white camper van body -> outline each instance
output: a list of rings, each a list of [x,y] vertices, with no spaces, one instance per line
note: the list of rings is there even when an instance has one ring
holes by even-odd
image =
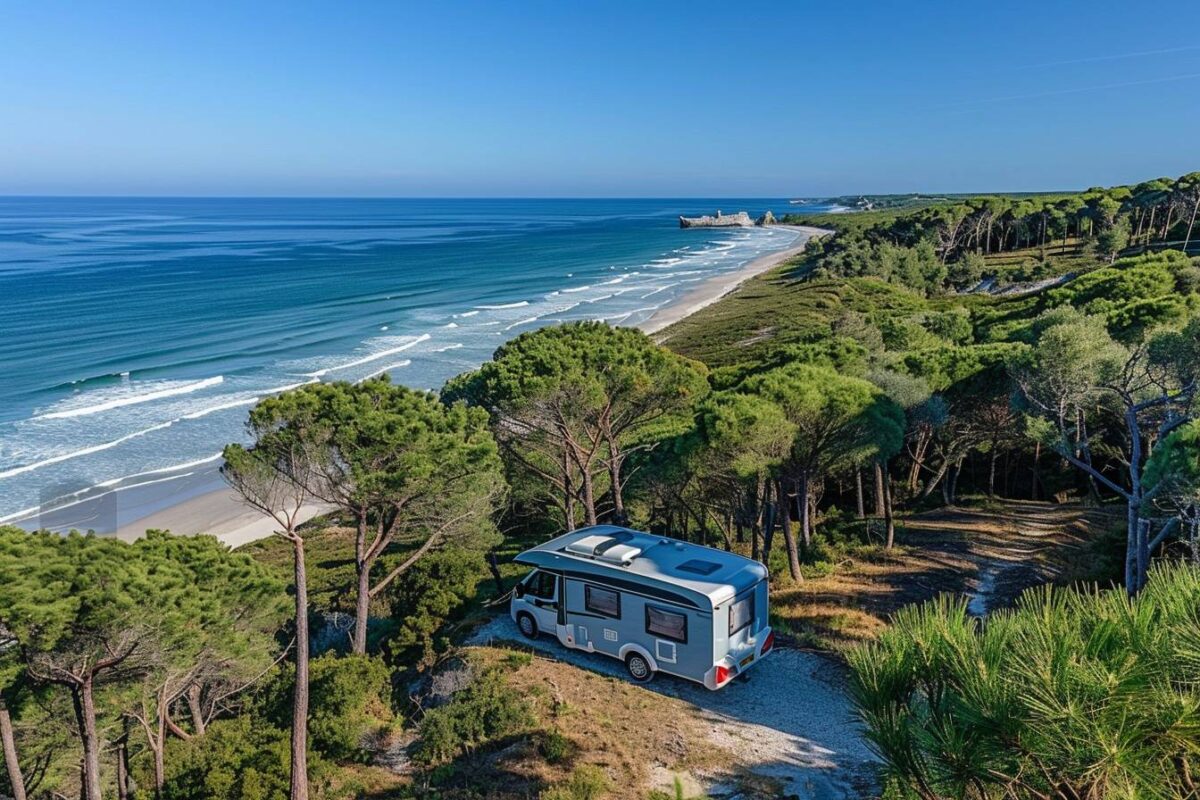
[[[536,569],[515,588],[509,611],[526,637],[549,632],[564,646],[622,659],[634,680],[646,681],[659,671],[701,683],[716,690],[758,663],[774,645],[768,621],[767,570],[761,563],[731,553],[616,526],[602,525],[575,530],[520,554],[515,560]]]

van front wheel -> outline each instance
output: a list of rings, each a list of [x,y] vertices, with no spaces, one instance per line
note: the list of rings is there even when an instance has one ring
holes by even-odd
[[[631,653],[626,660],[627,668],[631,677],[635,682],[642,683],[647,683],[653,678],[654,674],[647,659],[643,656],[637,653]]]
[[[524,612],[518,614],[517,621],[518,626],[521,632],[526,638],[535,639],[538,634],[538,628],[536,623],[531,614]]]

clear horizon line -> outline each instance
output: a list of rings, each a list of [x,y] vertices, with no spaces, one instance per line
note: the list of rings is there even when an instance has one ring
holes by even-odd
[[[723,195],[715,194],[693,195],[412,195],[298,194],[159,194],[27,193],[0,193],[0,200],[23,199],[99,199],[196,200],[200,199],[227,200],[533,200],[810,200],[824,200],[857,196],[866,197],[897,197],[901,196],[934,197],[941,195],[964,197],[1017,194],[1055,194],[1081,192],[1085,189],[1067,188],[1049,189],[997,189],[978,191],[850,191],[839,194],[807,195],[796,194],[776,195]]]

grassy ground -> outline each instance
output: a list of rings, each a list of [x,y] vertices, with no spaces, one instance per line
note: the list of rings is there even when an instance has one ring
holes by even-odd
[[[1098,580],[1106,562],[1095,549],[1103,546],[1105,533],[1121,522],[1105,511],[1069,505],[1015,501],[1000,501],[919,513],[900,519],[897,547],[888,553],[877,546],[840,549],[820,573],[794,585],[782,574],[776,575],[771,604],[773,623],[806,644],[835,652],[875,636],[886,624],[890,615],[905,605],[930,599],[943,592],[972,597],[972,610],[980,612],[1010,604],[1026,588],[1046,581]],[[1090,565],[1089,571],[1081,571],[1081,564]]]
[[[1021,285],[1087,271],[1099,265],[1093,255],[1077,243],[1069,243],[1064,253],[1059,244],[1048,250],[1044,261],[1038,248],[987,257],[1001,283],[1012,288],[1012,294],[951,294],[926,298],[897,285],[873,278],[809,279],[803,255],[745,283],[738,290],[659,333],[656,339],[676,351],[716,367],[757,360],[779,346],[811,344],[829,340],[833,324],[848,311],[879,319],[884,317],[919,320],[929,313],[960,307],[970,312],[979,342],[1009,340],[1015,325],[1028,323],[1041,309],[1040,292],[1023,293]]]
[[[832,323],[847,311],[905,316],[922,313],[931,307],[927,301],[914,293],[877,279],[863,278],[844,280],[804,280],[802,260],[798,259],[750,280],[720,302],[707,307],[666,329],[656,338],[671,349],[716,367],[760,359],[769,351],[780,346],[808,344],[829,339]]]
[[[542,738],[562,737],[568,743],[560,759],[546,759],[547,748],[514,747],[483,755],[482,773],[465,763],[461,767],[487,776],[490,787],[504,781],[515,796],[530,796],[550,786],[569,784],[571,777],[583,764],[598,768],[609,778],[610,798],[646,798],[647,788],[668,788],[673,775],[717,771],[732,764],[731,754],[709,745],[705,723],[696,709],[684,701],[650,692],[623,679],[604,676],[534,654],[523,654],[515,659],[512,651],[488,647],[471,648],[471,658],[504,668],[507,682],[528,700]]]

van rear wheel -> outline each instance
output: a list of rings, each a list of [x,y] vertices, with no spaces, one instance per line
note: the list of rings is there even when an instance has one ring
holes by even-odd
[[[647,683],[653,678],[654,673],[647,659],[639,653],[631,653],[626,660],[626,666],[631,677],[635,682],[642,683]]]
[[[538,627],[531,614],[524,612],[518,613],[517,622],[518,626],[521,632],[526,638],[535,639],[538,634]]]

